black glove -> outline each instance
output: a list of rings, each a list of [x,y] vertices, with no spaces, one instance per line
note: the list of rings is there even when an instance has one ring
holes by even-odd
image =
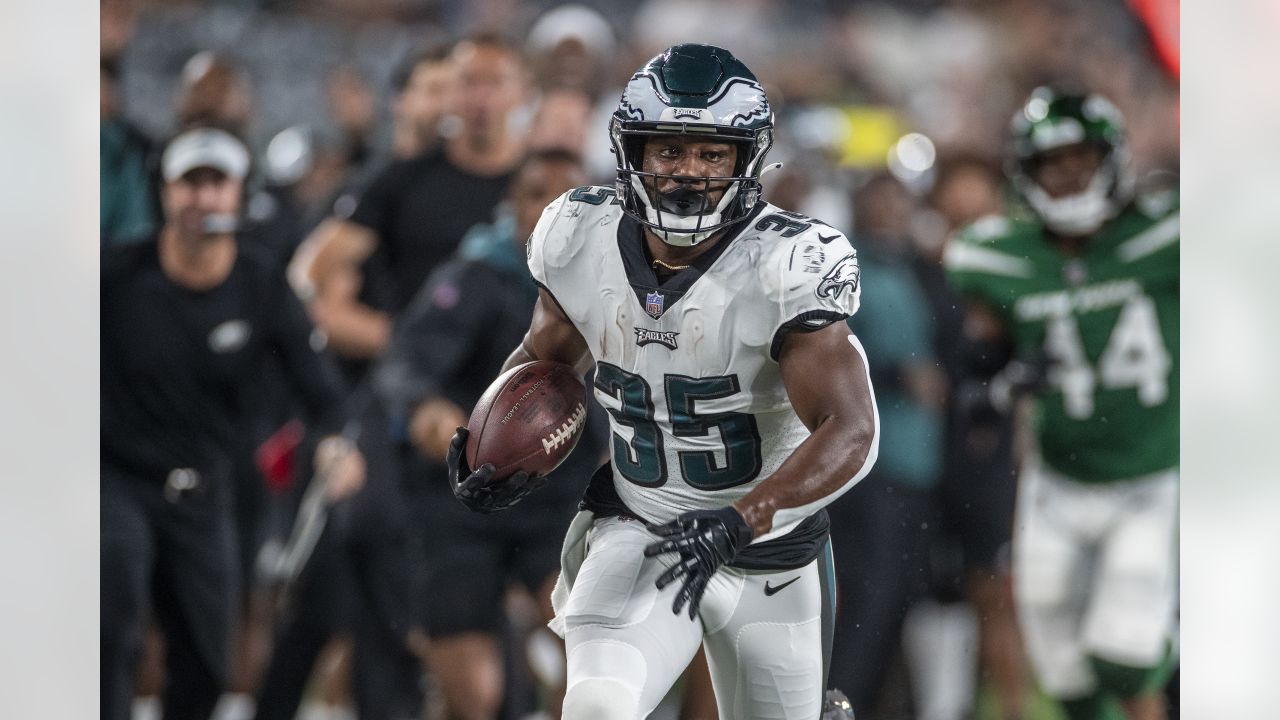
[[[656,579],[656,586],[660,590],[679,579],[682,585],[673,603],[672,612],[678,615],[687,600],[689,618],[695,618],[702,596],[711,577],[724,563],[732,562],[739,550],[751,542],[754,532],[737,510],[730,506],[716,510],[694,511],[683,513],[669,523],[649,527],[650,531],[663,538],[645,547],[645,557],[651,557],[670,552],[679,553],[679,560]]]
[[[1013,359],[991,378],[988,385],[988,392],[991,405],[1000,413],[1007,414],[1019,396],[1026,394],[1037,394],[1049,389],[1049,375],[1057,363],[1046,354],[1039,352],[1026,357]]]
[[[842,691],[835,689],[831,689],[826,691],[820,720],[854,720],[854,712],[850,702]]]
[[[496,469],[492,463],[485,463],[474,471],[470,471],[465,455],[465,447],[469,432],[465,427],[459,427],[450,443],[447,459],[450,481],[455,497],[474,512],[493,513],[507,509],[519,502],[524,496],[545,484],[545,478],[520,471],[505,479],[494,481],[493,474]]]

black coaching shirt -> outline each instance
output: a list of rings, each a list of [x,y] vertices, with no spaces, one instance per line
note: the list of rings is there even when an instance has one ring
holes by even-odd
[[[431,272],[453,254],[468,229],[491,218],[496,207],[505,197],[511,177],[510,173],[488,176],[475,175],[453,165],[440,148],[414,158],[394,163],[376,177],[362,195],[349,220],[377,232],[379,239],[378,249],[368,263],[381,278],[365,278],[365,294],[383,297],[361,297],[369,304],[396,317],[407,307]]]
[[[160,265],[156,238],[143,243],[103,250],[101,272],[101,450],[102,465],[137,475],[164,478],[170,469],[187,467],[209,472],[224,468],[244,430],[247,396],[271,354],[278,357],[316,429],[326,434],[341,429],[343,392],[333,366],[324,355],[303,308],[269,258],[242,243],[230,275],[215,288],[198,292],[177,284],[166,275]]]

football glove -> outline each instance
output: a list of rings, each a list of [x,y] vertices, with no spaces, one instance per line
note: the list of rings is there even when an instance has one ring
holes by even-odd
[[[482,513],[494,513],[510,508],[521,500],[524,496],[545,484],[545,478],[522,471],[517,472],[507,478],[495,481],[493,475],[496,469],[492,463],[483,464],[474,471],[470,470],[465,455],[465,447],[469,432],[465,427],[458,427],[450,443],[447,458],[450,481],[455,497],[472,511]]]
[[[1049,389],[1049,375],[1056,363],[1045,353],[1037,353],[1027,357],[1013,359],[991,378],[988,389],[990,403],[1000,414],[1007,414],[1020,396],[1027,394],[1037,394]]]
[[[682,513],[669,523],[649,527],[650,531],[662,538],[646,547],[645,556],[650,557],[672,552],[678,553],[678,560],[657,578],[656,586],[660,590],[677,581],[682,583],[672,606],[673,613],[679,614],[687,602],[689,618],[694,618],[698,611],[703,594],[712,575],[723,565],[732,561],[740,550],[750,543],[755,534],[738,511],[729,505],[717,510],[704,510]]]
[[[853,708],[844,693],[836,689],[831,689],[826,691],[820,720],[855,720]]]

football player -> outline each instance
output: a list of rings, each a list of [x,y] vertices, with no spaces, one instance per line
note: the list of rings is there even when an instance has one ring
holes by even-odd
[[[1004,342],[1015,358],[990,383],[995,406],[1007,406],[1020,388],[1035,395],[1035,450],[1022,460],[1014,537],[1014,590],[1029,656],[1043,689],[1061,702],[1071,720],[1163,718],[1159,691],[1174,665],[1178,472],[1179,213],[1175,194],[1134,195],[1120,113],[1097,94],[1068,94],[1040,87],[1013,117],[1009,174],[1034,215],[1030,220],[990,217],[961,232],[947,249],[945,260],[951,280],[970,300],[966,328],[991,348]]]
[[[595,474],[566,537],[552,627],[566,639],[568,680],[563,717],[600,720],[641,718],[652,712],[701,645],[705,646],[721,718],[816,718],[822,711],[834,596],[825,507],[866,475],[877,457],[879,422],[863,350],[844,322],[859,306],[857,254],[843,234],[820,222],[761,201],[760,178],[772,142],[773,114],[761,85],[750,70],[725,49],[688,43],[672,47],[648,62],[630,79],[611,122],[610,134],[617,161],[616,187],[578,187],[547,206],[528,244],[529,266],[541,290],[530,329],[505,366],[548,359],[595,369],[595,394],[610,416],[613,458]],[[474,469],[464,453],[466,430],[460,427],[449,451],[456,496],[473,509],[490,511],[511,505],[539,482],[522,473],[495,480],[491,464]]]

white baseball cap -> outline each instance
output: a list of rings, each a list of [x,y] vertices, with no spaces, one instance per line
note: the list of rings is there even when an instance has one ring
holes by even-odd
[[[248,172],[250,161],[249,151],[243,143],[230,133],[216,128],[201,128],[184,132],[170,142],[163,153],[161,164],[163,177],[167,181],[174,181],[194,169],[205,167],[214,168],[235,179],[243,179]]]

